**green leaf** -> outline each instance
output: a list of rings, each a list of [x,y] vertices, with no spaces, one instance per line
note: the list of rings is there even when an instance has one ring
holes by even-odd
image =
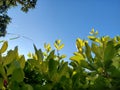
[[[84,45],[84,41],[79,38],[77,38],[76,43],[78,49],[83,47]]]
[[[94,36],[88,36],[89,39],[95,42],[100,42],[100,40]]]
[[[54,42],[58,45],[60,45],[61,41],[62,40],[57,40]]]
[[[109,41],[107,44],[106,49],[105,47],[104,57],[105,61],[111,59],[113,58],[111,57],[113,57],[115,52],[114,45],[113,41]]]
[[[106,86],[105,79],[104,77],[100,76],[95,80],[94,84],[95,82],[94,89],[95,90],[104,90]]]
[[[120,41],[120,36],[116,36],[117,40]]]
[[[24,77],[24,73],[22,69],[20,67],[19,69],[15,69],[12,76],[12,80],[18,82],[18,83],[23,81]]]
[[[56,73],[58,64],[58,62],[52,59],[50,59],[49,62],[49,73],[53,73],[52,74]]]
[[[5,71],[5,70],[3,66],[0,64],[0,75],[3,75],[1,76],[5,78],[5,74],[6,76]]]
[[[0,50],[0,53],[4,53],[8,47],[8,43],[9,42],[5,41],[2,46]]]
[[[43,61],[43,54],[40,48],[40,50],[37,50],[36,46],[34,44],[35,54],[36,54],[39,61]]]
[[[61,50],[64,46],[64,44],[61,44],[58,49],[59,50]]]
[[[89,70],[95,70],[95,68],[90,64],[86,61],[84,60],[82,60],[80,64],[81,66]]]
[[[27,84],[25,85],[26,89],[27,90],[33,90],[33,87],[31,85]]]
[[[15,65],[12,63],[7,70],[7,76],[8,76],[12,74],[15,68]]]
[[[10,64],[13,60],[17,59],[18,55],[18,47],[14,47],[16,48],[13,50],[8,51],[7,55],[4,59],[3,62],[3,66]]]
[[[16,54],[12,51],[9,51],[7,56],[5,58],[3,62],[3,66],[10,64],[15,58],[14,54],[15,55]]]
[[[54,56],[55,50],[54,50],[52,51],[51,51],[46,60],[54,59],[55,55]]]
[[[109,41],[107,44],[107,45],[104,52],[104,57],[105,65],[108,66],[109,66],[112,61],[112,57],[113,58],[115,54],[115,50],[113,41]]]
[[[77,62],[80,64],[81,60],[85,60],[85,57],[84,59],[83,55],[80,54],[78,55],[73,56],[69,59]]]
[[[0,78],[0,89],[3,90],[3,85],[4,87],[3,83],[3,79],[1,78]]]
[[[58,50],[59,47],[58,46],[55,42],[54,44],[55,48]]]
[[[50,60],[49,61],[49,76],[50,80],[54,81],[52,82],[57,82],[59,79],[59,74],[57,72],[58,66],[58,62],[52,59]]]
[[[48,61],[43,61],[45,62],[42,62],[41,66],[40,64],[40,69],[43,74],[44,72],[44,74],[48,72]]]
[[[96,44],[94,43],[92,43],[91,49],[92,51],[95,55],[96,56],[100,59],[102,60],[104,57],[103,58],[104,53],[102,48]]]
[[[23,55],[18,61],[22,69],[24,69],[25,65],[25,57]]]
[[[96,38],[95,36],[88,36],[89,39],[94,41]]]
[[[87,57],[89,62],[93,62],[92,61],[91,49],[89,45],[87,44],[89,43],[85,43],[85,48],[86,46],[85,51],[85,53]]]
[[[46,44],[45,42],[44,47],[47,52],[47,53],[51,51],[51,45],[50,44]]]
[[[112,61],[112,65],[118,69],[120,69],[120,57],[116,56],[117,57],[114,57]]]
[[[62,64],[61,64],[59,72],[59,75],[63,76],[61,75],[66,75],[66,74],[68,71],[68,63],[66,62]]]
[[[20,63],[17,61],[13,61],[10,65],[8,69],[7,70],[7,76],[12,75],[14,70],[20,68],[21,68]]]

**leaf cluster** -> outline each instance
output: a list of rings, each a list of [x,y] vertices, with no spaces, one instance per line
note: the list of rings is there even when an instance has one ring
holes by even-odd
[[[40,50],[42,49],[37,49],[37,48],[34,44],[34,47],[35,53],[30,53],[28,54],[29,58],[25,59],[24,55],[19,55],[18,51],[18,47],[16,47],[12,50],[8,50],[6,54],[4,54],[6,51],[8,47],[8,43],[6,40],[3,44],[0,50],[0,89],[3,90],[68,90],[66,89],[73,90],[119,90],[120,88],[120,36],[117,36],[113,38],[111,38],[108,36],[104,36],[100,38],[92,31],[92,33],[88,38],[93,41],[90,44],[88,41],[78,38],[76,41],[76,45],[77,51],[73,53],[74,55],[70,58],[71,62],[69,63],[63,60],[65,57],[59,53],[59,55],[58,56],[58,51],[62,49],[64,45],[62,43],[61,45],[61,40],[56,40],[54,44],[55,48],[53,50],[50,44],[46,44],[44,45],[45,51]]]

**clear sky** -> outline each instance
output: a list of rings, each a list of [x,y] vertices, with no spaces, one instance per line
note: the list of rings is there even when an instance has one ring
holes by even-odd
[[[23,38],[22,37],[18,39],[9,41],[9,48],[15,48],[13,47],[17,45],[19,46],[19,50],[21,54],[26,54],[29,52],[33,52],[33,43],[35,43],[38,48],[43,48],[44,42],[49,43],[53,45],[53,42],[57,39],[61,39],[62,41],[65,45],[64,49],[60,53],[65,54],[69,57],[67,59],[71,56],[72,56],[74,51],[76,51],[75,42],[78,37],[82,38],[83,39],[87,39],[87,37],[92,28],[99,31],[99,32],[101,36],[106,35],[108,35],[112,37],[116,35],[120,35],[120,0],[38,0],[37,5],[35,9],[31,10],[26,14],[26,13],[21,12],[19,7],[10,9],[8,13],[12,18],[12,22],[9,25],[7,29],[8,33],[13,33],[28,37],[32,39],[33,41]],[[7,39],[10,37],[16,37],[12,35],[8,35],[4,38],[0,38],[3,39]]]

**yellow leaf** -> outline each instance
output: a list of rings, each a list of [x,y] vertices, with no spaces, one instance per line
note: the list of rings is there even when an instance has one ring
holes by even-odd
[[[2,46],[0,50],[0,53],[4,53],[8,47],[8,43],[9,42],[5,41]]]
[[[58,46],[55,42],[54,45],[57,50],[58,48]]]
[[[61,40],[56,40],[55,42],[58,46],[61,42]]]
[[[80,65],[81,60],[84,60],[85,59],[82,54],[78,54],[80,55],[75,55],[70,58],[70,60],[77,61]]]
[[[79,37],[76,41],[76,44],[78,49],[83,47],[85,45],[83,39],[82,41]]]
[[[64,46],[64,44],[61,44],[58,49],[59,50],[61,50]]]

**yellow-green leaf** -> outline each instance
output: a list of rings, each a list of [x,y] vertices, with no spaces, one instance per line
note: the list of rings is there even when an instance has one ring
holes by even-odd
[[[4,53],[8,47],[8,43],[9,42],[5,41],[2,46],[0,50],[0,53]]]
[[[17,61],[19,62],[22,69],[24,69],[25,63],[25,57],[23,56]]]
[[[4,58],[3,62],[3,66],[10,64],[13,60],[17,59],[18,55],[18,47],[15,47],[14,51],[12,50],[11,50],[6,54],[8,55]]]
[[[80,61],[83,60],[84,60],[84,59],[83,55],[80,54],[78,55],[73,56],[69,59],[75,61],[77,61],[80,65]]]
[[[55,42],[54,44],[55,48],[58,49],[59,48],[57,44]]]
[[[61,42],[61,40],[56,40],[55,42],[58,46]]]
[[[30,52],[26,55],[30,58],[32,57],[32,54]]]
[[[64,44],[61,44],[58,49],[59,50],[61,50],[64,46]]]
[[[15,69],[12,76],[12,80],[18,82],[18,83],[23,81],[24,79],[24,73],[22,69],[20,67],[19,69]]]
[[[61,55],[61,58],[66,58],[66,55],[62,54],[64,55]]]

